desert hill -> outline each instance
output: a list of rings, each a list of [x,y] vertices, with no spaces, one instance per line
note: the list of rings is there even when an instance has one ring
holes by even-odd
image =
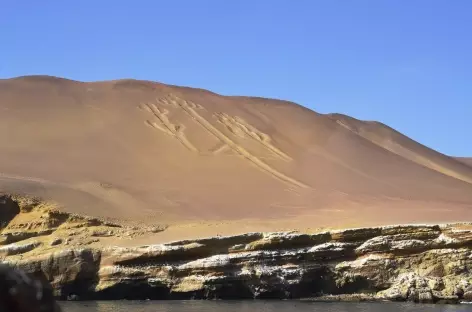
[[[466,164],[467,165],[472,166],[472,158],[461,157],[457,157],[456,159],[461,162]]]
[[[360,121],[347,116],[335,114],[322,115],[291,102],[258,98],[222,96],[205,90],[174,86],[146,81],[122,80],[86,83],[48,76],[29,76],[0,80],[0,192],[23,193],[54,200],[71,212],[95,216],[172,225],[182,229],[180,233],[215,231],[219,233],[298,228],[338,227],[419,222],[472,221],[472,168],[469,160],[458,160],[433,151],[381,123]]]
[[[341,125],[368,140],[381,147],[416,163],[450,176],[467,182],[472,184],[472,176],[470,170],[464,166],[463,162],[467,163],[467,159],[455,159],[435,151],[409,138],[395,130],[381,123],[372,121],[363,121],[344,115],[336,114],[329,115]]]

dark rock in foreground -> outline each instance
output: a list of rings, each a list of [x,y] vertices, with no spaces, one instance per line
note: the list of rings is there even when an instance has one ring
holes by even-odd
[[[0,311],[9,312],[59,312],[60,308],[55,301],[51,287],[47,282],[36,277],[27,275],[23,271],[15,269],[5,265],[0,265]]]

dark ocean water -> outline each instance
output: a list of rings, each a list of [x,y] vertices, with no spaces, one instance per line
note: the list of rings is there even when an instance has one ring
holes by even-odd
[[[378,312],[457,312],[472,311],[472,305],[427,305],[399,303],[322,303],[291,301],[100,301],[96,302],[65,302],[61,303],[64,312],[287,312]]]

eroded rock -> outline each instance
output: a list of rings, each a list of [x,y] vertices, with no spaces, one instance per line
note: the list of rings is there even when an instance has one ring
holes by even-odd
[[[222,236],[137,247],[122,247],[106,246],[101,240],[107,237],[129,239],[142,233],[143,229],[126,227],[95,219],[54,211],[39,203],[31,202],[26,205],[19,204],[20,213],[14,216],[2,230],[0,253],[4,261],[29,273],[39,275],[51,284],[55,295],[63,299],[168,299],[303,298],[307,297],[330,300],[385,300],[423,302],[455,302],[472,299],[472,224],[427,225],[408,225],[340,230],[310,234],[294,232],[252,233],[230,236]]]

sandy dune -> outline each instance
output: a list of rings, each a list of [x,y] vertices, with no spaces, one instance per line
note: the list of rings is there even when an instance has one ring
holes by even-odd
[[[27,193],[55,200],[69,211],[111,218],[174,225],[167,231],[178,237],[259,230],[298,229],[420,222],[472,221],[472,169],[470,160],[454,159],[432,150],[379,123],[361,121],[342,115],[322,115],[290,102],[257,98],[221,96],[204,90],[179,87],[144,81],[126,80],[86,83],[45,76],[29,76],[0,81],[0,191]]]
[[[472,158],[461,157],[457,157],[456,159],[461,162],[464,163],[469,166],[472,166]]]
[[[414,162],[444,174],[472,184],[472,178],[471,171],[464,166],[463,162],[467,163],[466,158],[462,159],[455,159],[437,152],[407,137],[393,129],[379,122],[365,121],[361,121],[351,117],[339,114],[331,114],[330,116],[340,124],[348,129],[383,148]]]

